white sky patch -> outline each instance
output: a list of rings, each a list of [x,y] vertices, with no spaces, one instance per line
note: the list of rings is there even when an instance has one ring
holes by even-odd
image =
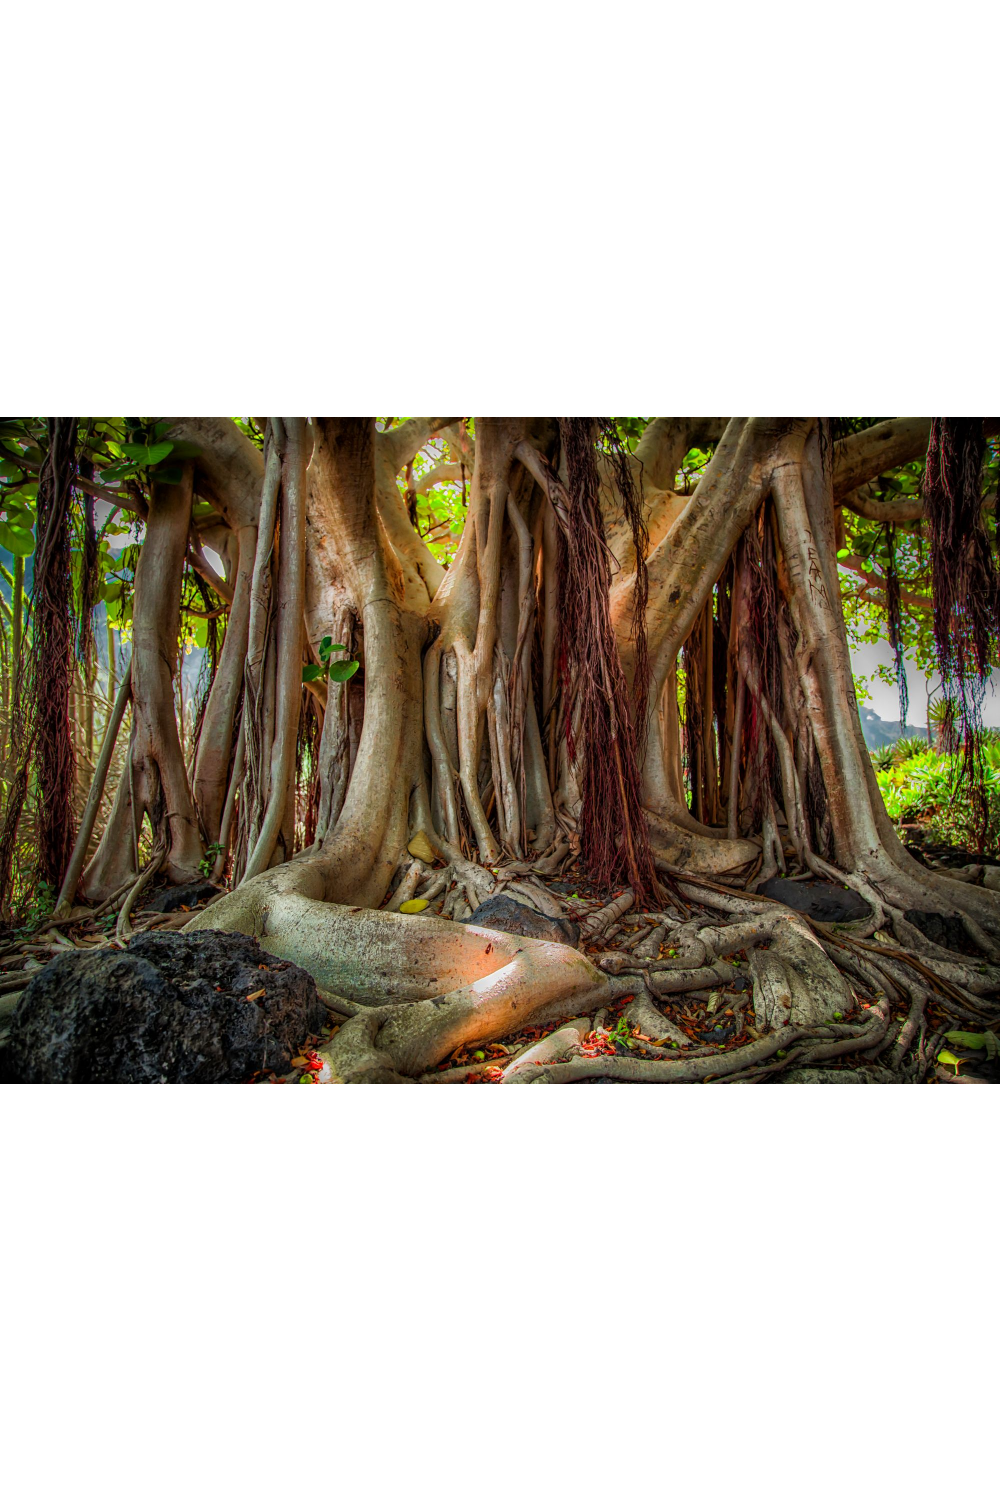
[[[854,674],[868,678],[868,698],[865,704],[883,719],[891,722],[899,720],[899,702],[897,686],[884,683],[874,675],[877,665],[884,665],[894,671],[893,655],[887,641],[883,640],[875,644],[865,643],[850,652]],[[926,728],[928,680],[914,663],[906,661],[909,694],[908,723],[919,728]],[[1000,727],[1000,672],[994,670],[987,685],[983,708],[983,722],[985,726]],[[938,688],[940,677],[934,673],[929,680],[930,689]]]

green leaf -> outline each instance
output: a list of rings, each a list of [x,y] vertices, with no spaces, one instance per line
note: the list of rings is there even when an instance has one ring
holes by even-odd
[[[168,466],[153,470],[150,475],[151,479],[159,483],[176,485],[183,482],[183,469],[179,466]]]
[[[987,1046],[985,1034],[960,1031],[952,1031],[945,1034],[945,1039],[953,1044],[972,1049],[982,1049]]]
[[[402,903],[398,911],[404,914],[415,914],[421,912],[427,908],[429,904],[427,900],[420,898],[413,898]]]
[[[844,559],[851,556],[851,549],[847,547],[838,550],[836,555],[838,559]]]
[[[938,1063],[947,1066],[953,1066],[957,1077],[961,1060],[948,1050],[943,1050],[938,1053],[937,1059]]]
[[[146,467],[153,467],[164,459],[173,451],[174,445],[170,442],[159,442],[151,446],[137,443],[122,443],[122,451],[136,463]]]
[[[332,649],[332,637],[327,636],[322,639],[318,649],[318,653],[321,659],[325,661],[328,657]]]
[[[329,673],[331,680],[338,682],[346,682],[356,673],[360,665],[358,660],[343,662],[336,662],[330,666]]]
[[[11,526],[4,522],[0,522],[0,545],[17,556],[27,557],[33,553],[35,544],[33,532]]]
[[[189,441],[177,441],[172,444],[172,457],[175,459],[191,459],[200,456],[202,449],[196,444]]]
[[[323,670],[319,665],[310,663],[303,666],[302,671],[302,679],[303,683],[313,682],[319,679],[324,675]]]

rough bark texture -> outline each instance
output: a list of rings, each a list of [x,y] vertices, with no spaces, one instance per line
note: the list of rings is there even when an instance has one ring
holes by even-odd
[[[348,1081],[399,1081],[423,1076],[458,1046],[507,1035],[516,1024],[580,1020],[641,982],[636,1012],[732,973],[729,943],[749,944],[759,1037],[722,1073],[750,1081],[886,1038],[887,1012],[840,1026],[853,1001],[846,973],[889,973],[879,955],[827,939],[824,918],[777,906],[758,932],[753,889],[789,873],[851,887],[858,900],[852,942],[882,927],[903,938],[957,1005],[977,1004],[1000,956],[1000,904],[994,892],[921,869],[902,848],[882,805],[858,719],[836,567],[837,504],[863,505],[863,485],[925,448],[931,419],[893,419],[834,443],[825,418],[654,419],[627,464],[649,538],[646,628],[650,681],[641,755],[641,809],[656,862],[687,899],[724,913],[723,933],[683,933],[672,972],[641,942],[621,970],[599,968],[564,944],[489,929],[468,918],[494,896],[535,908],[521,926],[563,920],[559,901],[535,877],[573,868],[600,780],[577,682],[559,668],[571,611],[558,551],[568,525],[604,532],[610,575],[594,583],[625,682],[636,688],[635,588],[641,541],[613,454],[597,450],[590,512],[570,504],[578,462],[566,463],[554,419],[476,419],[474,452],[453,419],[412,419],[381,433],[372,419],[270,419],[263,455],[230,422],[176,420],[171,430],[202,450],[183,486],[154,486],[136,590],[132,759],[86,887],[103,895],[134,875],[132,810],[147,814],[174,881],[191,877],[205,840],[233,836],[237,886],[191,925],[252,934],[269,953],[303,964],[348,1009],[330,1054],[336,1075]],[[171,683],[180,569],[202,538],[228,560],[229,628],[207,704],[190,793],[174,727]],[[448,432],[472,463],[467,518],[455,558],[445,571],[414,528],[414,458],[435,432]],[[307,686],[320,737],[311,773],[309,847],[293,857],[295,750],[303,660],[318,665],[325,636],[361,665],[349,684],[321,677]],[[600,1059],[570,1026],[538,1077],[580,1080],[608,1067],[618,1076],[679,1081],[714,1076],[706,1058]],[[985,977],[921,934],[919,916],[951,914],[984,958]],[[692,494],[673,491],[683,456],[695,443],[715,450]],[[191,530],[192,481],[215,508],[199,530]],[[629,911],[608,892],[606,941]],[[924,1045],[915,1008],[903,1051]],[[414,897],[429,904],[421,916],[397,910]],[[679,680],[687,696],[683,727],[677,711]]]

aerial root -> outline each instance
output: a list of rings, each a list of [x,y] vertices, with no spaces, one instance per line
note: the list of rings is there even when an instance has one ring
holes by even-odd
[[[119,913],[116,926],[116,937],[119,942],[125,942],[132,936],[133,930],[130,920],[131,913],[139,897],[159,870],[167,856],[167,847],[165,843],[155,849],[146,867],[132,885]]]

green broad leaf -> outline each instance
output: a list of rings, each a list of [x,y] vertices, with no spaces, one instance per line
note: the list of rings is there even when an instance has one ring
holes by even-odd
[[[413,898],[402,903],[398,911],[404,914],[416,914],[426,909],[429,904],[427,900],[420,898]]]
[[[199,445],[189,441],[184,440],[173,442],[171,456],[175,459],[191,459],[200,456],[202,450]]]
[[[0,477],[9,478],[15,478],[20,477],[22,470],[12,459],[2,458],[0,461]]]
[[[204,620],[199,620],[195,626],[194,635],[195,646],[204,649],[208,646],[208,622]]]
[[[327,636],[322,639],[318,649],[318,653],[322,660],[326,660],[332,650],[332,637]]]
[[[126,456],[138,464],[145,467],[152,467],[161,462],[173,451],[174,445],[170,442],[161,442],[150,445],[129,442],[122,444],[122,450]]]
[[[123,584],[122,580],[116,578],[109,581],[106,581],[101,590],[101,596],[105,603],[115,603],[121,598],[123,590]]]
[[[0,546],[17,556],[27,557],[33,553],[35,545],[34,534],[30,531],[12,526],[5,522],[0,522]]]
[[[836,555],[838,559],[844,559],[848,558],[852,555],[850,548],[846,547],[838,550]]]
[[[360,665],[359,660],[344,662],[336,662],[330,666],[329,673],[331,680],[338,682],[346,682],[356,673]]]
[[[961,1061],[954,1054],[947,1050],[943,1050],[938,1053],[937,1060],[939,1064],[946,1066],[953,1066],[957,1077]]]
[[[150,472],[150,478],[158,483],[176,485],[183,482],[183,471],[181,467],[173,465],[154,469]]]
[[[131,599],[124,601],[120,599],[107,604],[107,613],[109,621],[115,629],[120,629],[132,619],[132,603]]]
[[[952,1044],[976,1050],[985,1048],[987,1044],[985,1035],[983,1034],[960,1031],[952,1031],[945,1034],[945,1039]]]
[[[303,666],[302,671],[302,679],[303,683],[313,682],[318,680],[324,675],[323,670],[319,665],[310,663]]]

